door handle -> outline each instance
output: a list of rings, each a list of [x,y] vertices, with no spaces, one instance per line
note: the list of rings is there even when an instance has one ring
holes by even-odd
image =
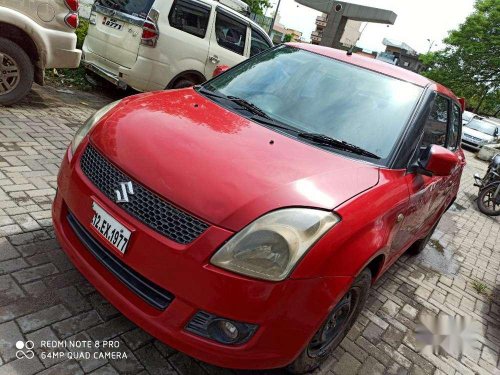
[[[216,64],[220,62],[220,60],[217,55],[212,55],[214,56],[209,56],[209,60],[214,64]]]

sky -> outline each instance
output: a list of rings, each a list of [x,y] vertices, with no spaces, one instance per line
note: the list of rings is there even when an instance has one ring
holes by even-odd
[[[436,50],[442,47],[442,41],[447,35],[449,30],[457,28],[473,10],[474,0],[420,0],[416,1],[404,0],[350,0],[351,3],[370,6],[394,11],[398,15],[395,24],[391,26],[369,23],[356,46],[373,51],[381,51],[386,48],[381,44],[384,37],[401,41],[406,43],[419,52],[427,52],[430,45],[427,39],[435,42],[431,50]],[[315,30],[315,19],[320,13],[310,8],[300,5],[293,0],[281,0],[279,14],[281,19],[280,23],[287,27],[301,31],[306,40],[309,40],[311,31]],[[270,0],[272,4],[276,4],[278,0]],[[267,11],[267,15],[271,15],[272,9]],[[327,0],[315,0],[322,3]]]

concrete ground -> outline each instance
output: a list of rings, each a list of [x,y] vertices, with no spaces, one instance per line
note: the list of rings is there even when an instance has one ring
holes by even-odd
[[[76,271],[55,240],[51,222],[51,203],[55,193],[57,171],[62,155],[79,125],[98,108],[113,99],[103,96],[76,92],[58,92],[50,88],[36,87],[23,103],[10,108],[0,107],[0,374],[138,374],[229,374],[235,372],[201,363],[160,343],[125,318],[112,306]],[[429,246],[417,257],[403,256],[373,287],[365,310],[347,337],[317,372],[323,374],[499,374],[500,328],[500,220],[481,215],[476,206],[477,188],[473,187],[473,173],[484,173],[487,164],[474,158],[473,153],[467,153],[468,164],[465,170],[457,202],[441,221]],[[420,316],[426,313],[470,317],[477,332],[475,342],[460,355],[455,357],[444,352],[437,354],[422,354],[416,349],[415,328]],[[119,348],[91,349],[99,354],[88,359],[50,356],[61,349],[40,349],[40,340],[64,340],[114,340]],[[31,359],[24,356],[30,352],[25,347],[20,354],[14,344],[19,341],[34,341],[36,355]],[[109,354],[112,350],[127,353],[127,359],[114,358]],[[258,372],[280,374],[281,370]]]

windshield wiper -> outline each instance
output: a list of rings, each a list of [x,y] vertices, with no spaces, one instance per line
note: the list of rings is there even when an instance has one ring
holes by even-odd
[[[246,109],[250,112],[254,114],[264,118],[271,119],[272,121],[272,118],[264,112],[264,111],[254,104],[242,98],[234,96],[227,96],[228,99]]]
[[[349,143],[345,141],[336,139],[322,134],[314,133],[308,133],[305,132],[296,134],[298,137],[313,141],[315,143],[336,148],[354,153],[360,155],[365,156],[376,159],[382,159],[379,156],[358,146]]]

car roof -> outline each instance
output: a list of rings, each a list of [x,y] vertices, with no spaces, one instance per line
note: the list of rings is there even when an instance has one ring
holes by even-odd
[[[447,96],[453,99],[458,103],[458,99],[450,89],[423,76],[413,72],[391,64],[375,59],[369,58],[359,54],[353,53],[352,55],[348,55],[346,51],[323,46],[303,43],[285,43],[287,45],[315,53],[341,61],[367,69],[392,77],[414,84],[421,87],[428,87],[439,93]]]

